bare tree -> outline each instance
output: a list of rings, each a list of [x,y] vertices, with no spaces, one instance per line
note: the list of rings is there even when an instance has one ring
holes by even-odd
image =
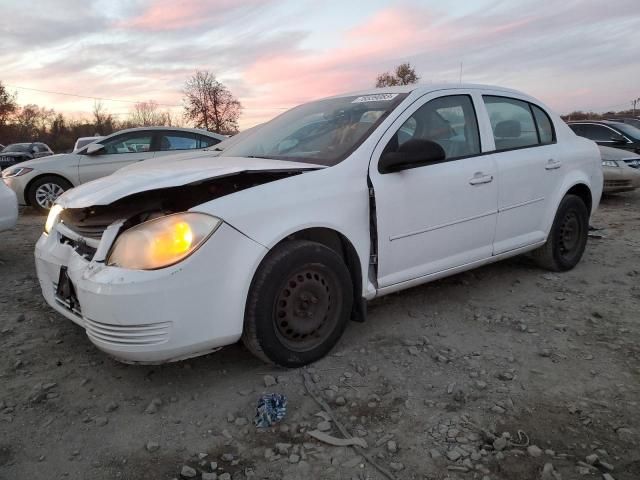
[[[107,110],[101,100],[95,100],[93,108],[93,116],[95,128],[95,133],[102,135],[108,135],[115,130],[115,121],[113,117]]]
[[[235,134],[238,130],[238,121],[242,108],[241,104],[226,87],[216,79],[215,75],[207,71],[198,71],[185,83],[184,92],[184,117],[194,123],[196,127],[223,134]]]
[[[0,81],[0,127],[4,126],[8,122],[11,117],[18,109],[16,101],[16,93],[12,94],[6,89],[4,85]]]
[[[161,126],[170,125],[170,119],[165,112],[161,112],[157,103],[150,99],[149,101],[136,103],[131,109],[127,123],[131,126]]]
[[[39,128],[41,124],[40,117],[40,109],[37,105],[29,104],[21,108],[15,116],[14,121],[19,138],[24,139],[21,141],[34,141],[38,140]]]
[[[377,76],[376,81],[376,87],[379,88],[391,86],[406,85],[417,83],[420,78],[416,73],[414,68],[408,63],[404,63],[396,66],[394,73],[385,72]]]

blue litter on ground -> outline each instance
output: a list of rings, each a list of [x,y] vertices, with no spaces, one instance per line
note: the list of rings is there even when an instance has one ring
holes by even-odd
[[[266,428],[282,420],[286,414],[287,404],[287,397],[284,395],[273,393],[260,396],[258,402],[256,416],[254,422],[258,428]]]

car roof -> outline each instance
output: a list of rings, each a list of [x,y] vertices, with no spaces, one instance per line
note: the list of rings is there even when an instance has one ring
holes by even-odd
[[[615,126],[623,122],[618,121],[604,120],[577,120],[575,121],[571,121],[567,122],[569,125],[574,124],[583,124],[587,123],[594,124],[599,124]]]
[[[473,89],[499,91],[510,94],[516,94],[521,96],[530,97],[530,96],[517,90],[499,86],[481,84],[463,83],[442,83],[424,84],[416,84],[400,86],[373,88],[336,95],[330,98],[379,94],[386,93],[415,93],[420,95],[440,90],[461,89]]]
[[[111,136],[116,134],[120,134],[141,131],[159,131],[164,130],[179,131],[199,134],[219,139],[227,138],[223,135],[219,134],[202,129],[194,128],[173,127],[165,126],[150,126],[148,127],[136,127],[117,131],[107,136]]]

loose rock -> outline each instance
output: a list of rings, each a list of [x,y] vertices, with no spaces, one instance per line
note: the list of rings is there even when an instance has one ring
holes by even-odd
[[[182,467],[181,472],[181,476],[184,478],[195,478],[197,474],[197,471],[193,468],[186,465]]]

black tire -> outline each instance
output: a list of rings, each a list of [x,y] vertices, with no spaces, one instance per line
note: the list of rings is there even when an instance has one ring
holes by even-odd
[[[57,197],[58,196],[67,190],[73,187],[73,185],[62,177],[52,175],[48,175],[36,179],[29,187],[27,194],[27,200],[32,207],[41,213],[48,213],[48,211]],[[50,194],[44,199],[42,199],[46,189]]]
[[[349,272],[341,256],[333,250],[321,244],[305,240],[291,240],[275,247],[262,262],[255,275],[249,291],[245,312],[243,342],[252,353],[265,362],[291,368],[303,366],[321,358],[329,352],[340,338],[350,317],[353,300],[353,288]]]
[[[552,227],[546,242],[543,246],[533,252],[532,256],[538,265],[552,271],[566,271],[575,267],[579,262],[585,250],[588,237],[589,215],[587,207],[581,198],[572,194],[568,194],[562,200],[556,213]]]

